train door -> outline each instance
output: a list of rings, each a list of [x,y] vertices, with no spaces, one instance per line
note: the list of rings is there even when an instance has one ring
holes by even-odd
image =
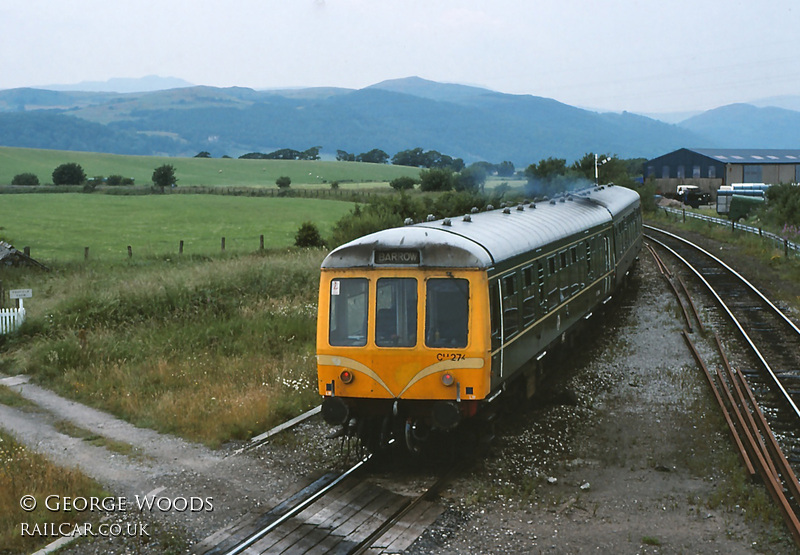
[[[613,246],[607,233],[603,237],[604,267],[604,272],[606,276],[604,280],[604,292],[609,293],[611,289],[612,277],[610,273],[612,269],[614,256]]]
[[[492,363],[492,377],[502,377],[503,371],[503,351],[502,346],[504,341],[502,313],[501,307],[502,303],[502,293],[499,279],[491,284],[489,289],[490,299],[491,341]],[[494,388],[494,379],[492,385]]]

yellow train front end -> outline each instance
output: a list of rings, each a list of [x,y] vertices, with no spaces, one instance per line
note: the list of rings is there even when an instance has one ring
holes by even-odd
[[[318,392],[323,396],[323,415],[328,423],[342,426],[343,432],[371,440],[386,439],[403,428],[422,436],[429,430],[449,430],[476,412],[478,403],[489,394],[491,361],[488,287],[486,272],[478,269],[428,268],[419,264],[419,253],[403,251],[387,263],[375,263],[368,267],[323,267],[321,274],[317,331]]]

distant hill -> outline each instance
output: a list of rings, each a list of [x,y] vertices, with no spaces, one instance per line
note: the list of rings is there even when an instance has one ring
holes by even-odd
[[[484,160],[497,163],[508,159],[520,168],[551,156],[573,160],[588,152],[616,154],[625,158],[652,157],[683,147],[779,147],[793,141],[796,147],[799,112],[769,108],[725,107],[672,124],[632,113],[600,113],[573,107],[551,99],[528,95],[503,94],[480,87],[440,83],[412,77],[385,81],[359,90],[325,87],[301,89],[263,90],[193,86],[146,92],[106,92],[15,89],[0,91],[0,145],[39,148],[61,148],[125,154],[156,154],[188,157],[205,150],[215,157],[290,148],[302,150],[318,145],[325,156],[333,157],[338,149],[357,154],[379,147],[391,156],[399,151],[419,147],[463,158],[467,163]],[[782,124],[781,119],[795,123]]]
[[[722,148],[796,148],[800,141],[800,112],[776,107],[758,107],[747,104],[734,104],[708,111],[680,123],[681,127],[706,138],[710,146]]]
[[[113,78],[106,81],[85,81],[70,85],[66,84],[44,85],[36,88],[58,91],[81,91],[126,93],[135,92],[148,92],[193,86],[193,84],[181,79],[173,77],[162,77],[154,75],[138,78]]]

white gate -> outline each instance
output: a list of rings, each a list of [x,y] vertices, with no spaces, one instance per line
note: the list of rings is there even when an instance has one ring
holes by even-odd
[[[14,331],[24,322],[25,316],[25,308],[14,308],[12,309],[0,309],[0,334],[6,334]]]

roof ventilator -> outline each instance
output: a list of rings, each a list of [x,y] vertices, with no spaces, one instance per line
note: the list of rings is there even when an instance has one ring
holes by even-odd
[[[524,211],[524,207],[523,204],[520,204],[516,206],[517,211]]]
[[[412,218],[409,217],[404,220],[404,225],[412,225],[414,222]]]
[[[430,222],[435,220],[436,219],[434,215],[433,214],[429,214],[426,219],[427,222]]]
[[[447,226],[451,226],[451,222],[450,218],[444,218],[443,222],[442,220],[442,225]]]
[[[465,214],[463,217],[463,221],[466,222],[471,222],[472,220],[471,215],[469,214]]]
[[[510,214],[511,212],[510,208],[506,207],[503,209],[503,213],[506,214]]]

